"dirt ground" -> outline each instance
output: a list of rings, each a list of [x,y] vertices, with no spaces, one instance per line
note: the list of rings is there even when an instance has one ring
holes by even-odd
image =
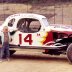
[[[9,61],[5,61],[1,63],[0,64],[0,72],[72,72],[72,65],[70,64],[69,63],[66,56],[63,55],[59,56],[54,56],[42,54],[41,52],[32,50],[33,51],[27,50],[25,51],[18,51],[12,56],[10,61],[8,62]]]

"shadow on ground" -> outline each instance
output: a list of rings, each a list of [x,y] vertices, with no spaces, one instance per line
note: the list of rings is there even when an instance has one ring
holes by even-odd
[[[60,56],[50,56],[46,55],[48,56],[42,55],[44,56],[40,55],[28,55],[24,54],[26,55],[22,54],[16,54],[12,56],[11,55],[11,59],[18,60],[30,60],[43,61],[52,61],[63,62],[67,62],[67,58],[63,56],[64,57]]]

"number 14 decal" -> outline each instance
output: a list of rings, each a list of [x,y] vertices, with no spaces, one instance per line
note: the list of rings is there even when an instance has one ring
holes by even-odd
[[[33,39],[32,41],[32,36],[33,35],[29,34],[23,39],[25,41],[23,42],[28,42],[30,46],[31,44],[32,46]],[[19,44],[22,44],[22,34],[19,34]]]

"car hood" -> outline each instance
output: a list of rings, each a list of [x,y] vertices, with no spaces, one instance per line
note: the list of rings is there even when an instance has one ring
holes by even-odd
[[[68,31],[72,32],[72,25],[68,25],[56,24],[53,24],[49,25],[47,28],[46,26],[47,31],[48,29],[54,31]]]

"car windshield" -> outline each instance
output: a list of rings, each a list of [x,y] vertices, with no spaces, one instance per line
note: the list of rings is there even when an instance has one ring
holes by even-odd
[[[44,24],[46,27],[49,26],[48,20],[46,18],[42,18],[42,20]]]

